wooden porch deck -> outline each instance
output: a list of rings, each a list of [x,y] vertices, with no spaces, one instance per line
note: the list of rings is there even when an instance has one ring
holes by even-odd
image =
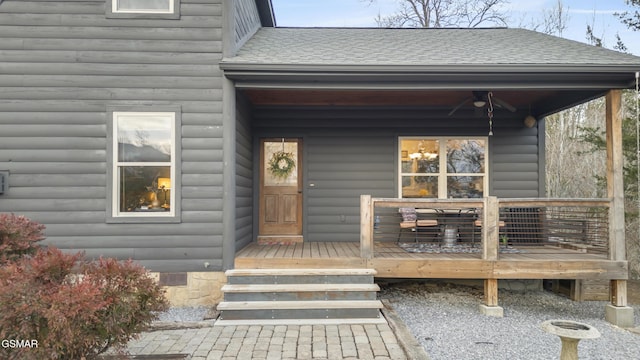
[[[377,277],[398,278],[444,278],[469,279],[627,279],[628,274],[626,261],[611,261],[605,255],[588,253],[552,246],[524,246],[521,253],[501,253],[497,260],[483,260],[480,253],[412,253],[406,251],[393,242],[376,242],[374,246],[374,255],[371,260],[360,257],[360,244],[356,242],[308,242],[288,245],[259,245],[254,242],[238,252],[235,261],[236,269],[249,268],[371,268],[377,270]]]

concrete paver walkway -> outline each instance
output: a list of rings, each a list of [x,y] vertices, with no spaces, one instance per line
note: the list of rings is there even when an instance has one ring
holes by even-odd
[[[132,355],[188,354],[187,359],[197,360],[214,359],[218,360],[269,359],[357,359],[377,360],[390,359],[396,360],[408,359],[396,336],[389,324],[342,325],[263,325],[215,326],[192,329],[162,330],[143,333],[139,339],[129,342],[129,350]]]

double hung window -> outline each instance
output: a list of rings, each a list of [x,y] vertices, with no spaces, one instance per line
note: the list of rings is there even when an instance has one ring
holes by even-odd
[[[131,217],[135,218],[146,217],[173,217],[176,213],[176,152],[176,112],[122,112],[114,111],[112,121],[111,132],[112,170],[111,168],[112,197],[111,216],[116,217]]]
[[[400,137],[399,142],[399,167],[399,193],[402,198],[482,198],[487,192],[487,138],[468,138],[448,137],[438,138]]]

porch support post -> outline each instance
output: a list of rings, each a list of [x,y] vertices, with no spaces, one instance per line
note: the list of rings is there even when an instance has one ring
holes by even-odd
[[[482,245],[483,249],[482,256],[482,260],[487,260],[494,261],[498,259],[498,255],[499,215],[498,199],[494,196],[490,196],[483,199],[483,204],[484,208],[482,214],[483,214],[482,221]]]
[[[360,204],[360,218],[361,222],[360,237],[360,255],[362,259],[371,260],[373,257],[373,213],[374,213],[371,195],[361,195]]]
[[[624,211],[623,165],[622,130],[621,105],[621,94],[620,90],[610,90],[606,96],[606,144],[607,166],[607,196],[612,199],[609,214],[609,221],[610,225],[609,232],[609,256],[611,260],[626,260],[625,246]]]
[[[626,260],[624,200],[623,175],[622,121],[621,112],[621,90],[610,90],[606,96],[606,129],[607,181],[607,195],[612,200],[609,211],[609,260],[622,261]],[[610,293],[611,303],[605,308],[605,319],[615,325],[622,327],[630,327],[634,325],[633,314],[633,308],[626,306],[627,292],[626,280],[615,279],[610,282]]]
[[[498,198],[494,196],[488,196],[483,199],[482,224],[482,247],[483,245],[482,259],[486,261],[498,261],[499,238],[499,205]],[[498,306],[498,279],[493,278],[484,280],[484,303],[479,306],[481,313],[488,316],[503,317],[504,311],[502,307]]]
[[[502,307],[498,306],[498,279],[484,279],[484,304],[480,304],[480,312],[487,316],[500,317],[504,317],[504,311]]]

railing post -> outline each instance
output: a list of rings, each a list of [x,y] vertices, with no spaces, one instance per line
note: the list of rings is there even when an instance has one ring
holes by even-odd
[[[361,195],[360,202],[360,218],[361,222],[360,233],[360,254],[361,258],[369,260],[373,258],[373,218],[374,212],[371,195]]]
[[[482,234],[483,251],[482,255],[483,260],[498,260],[499,238],[499,205],[497,197],[494,196],[484,197],[483,201]]]

